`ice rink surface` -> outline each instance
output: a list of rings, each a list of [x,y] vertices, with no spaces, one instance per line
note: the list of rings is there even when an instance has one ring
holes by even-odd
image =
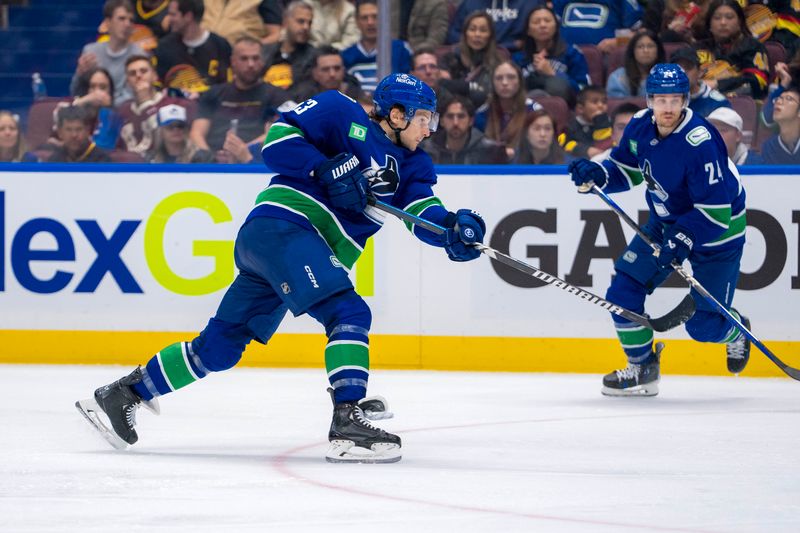
[[[384,465],[329,464],[324,461],[331,410],[323,370],[236,369],[208,378],[161,400],[161,417],[139,410],[139,443],[125,453],[112,450],[78,414],[72,403],[130,371],[121,367],[0,365],[0,423],[0,532],[103,531],[205,532],[294,531],[421,532],[613,531],[800,532],[800,383],[785,379],[662,377],[660,396],[647,399],[602,398],[599,375],[578,375],[373,371],[369,393],[386,395],[396,416],[380,425],[403,436],[404,456],[400,463]]]

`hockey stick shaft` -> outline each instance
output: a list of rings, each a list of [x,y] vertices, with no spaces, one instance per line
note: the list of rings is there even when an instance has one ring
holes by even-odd
[[[687,273],[681,265],[674,262],[670,265],[684,280],[731,323],[736,327],[774,363],[784,372],[794,379],[800,381],[800,369],[793,368],[782,361],[773,353],[747,328],[743,325],[741,321],[726,308],[691,275]],[[657,254],[660,250],[660,246],[653,241],[613,199],[594,183],[589,190],[599,197],[625,222],[641,237],[643,241],[651,247]]]
[[[584,300],[600,306],[610,312],[623,317],[628,320],[657,331],[665,331],[683,323],[693,313],[693,304],[686,317],[686,308],[675,316],[671,313],[659,319],[652,319],[619,306],[596,295],[572,285],[563,280],[544,271],[492,248],[481,243],[471,243],[482,253],[497,261],[546,283],[555,286]],[[371,197],[369,204],[406,222],[420,227],[439,235],[444,234],[447,230],[439,225],[412,214]],[[686,300],[681,304],[686,307]]]

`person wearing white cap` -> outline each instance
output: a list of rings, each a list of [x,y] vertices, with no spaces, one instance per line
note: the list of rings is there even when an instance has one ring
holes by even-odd
[[[147,155],[147,160],[156,163],[202,163],[214,161],[213,155],[210,151],[201,149],[188,138],[188,124],[186,108],[176,104],[170,104],[160,108],[157,113],[158,129],[155,134],[153,149]]]
[[[743,119],[735,110],[725,107],[720,107],[711,112],[707,118],[718,130],[724,141],[727,149],[728,157],[737,165],[745,164],[749,154],[749,149],[747,145],[742,142],[743,136]]]

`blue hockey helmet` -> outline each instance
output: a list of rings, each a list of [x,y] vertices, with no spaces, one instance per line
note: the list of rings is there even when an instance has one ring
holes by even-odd
[[[685,98],[685,103],[684,107],[688,106],[690,89],[690,82],[685,72],[678,64],[670,63],[660,63],[653,66],[646,81],[646,93],[648,100],[653,96],[659,94],[682,94]]]
[[[383,78],[378,84],[373,96],[375,117],[387,117],[392,108],[397,105],[404,109],[406,120],[411,121],[418,110],[427,110],[432,114],[429,126],[430,131],[435,131],[438,125],[437,100],[435,92],[426,84],[414,76],[403,73],[393,73]]]

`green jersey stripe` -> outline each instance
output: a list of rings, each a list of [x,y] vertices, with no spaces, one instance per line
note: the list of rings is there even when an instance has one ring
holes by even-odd
[[[436,205],[443,206],[443,204],[438,197],[432,196],[434,197],[428,197],[414,201],[405,207],[404,210],[416,216],[420,216],[423,211],[432,206]],[[413,224],[409,222],[404,222],[404,223],[409,231],[413,231]]]
[[[350,271],[363,250],[346,232],[334,214],[323,205],[312,197],[295,189],[280,185],[271,185],[260,193],[256,200],[256,205],[269,204],[284,208],[305,217],[314,227],[326,242],[340,262]]]
[[[704,246],[712,247],[721,245],[744,235],[746,230],[746,211],[742,211],[742,212],[731,218],[727,230],[719,237],[713,241],[704,244]]]
[[[731,205],[717,205],[695,204],[695,206],[701,214],[702,214],[711,222],[726,229],[729,227],[731,220]]]
[[[631,188],[638,185],[644,181],[643,175],[641,170],[637,168],[626,165],[612,158],[608,158],[618,167],[618,169],[622,172],[623,176],[627,179]]]
[[[263,148],[268,147],[276,143],[297,137],[304,137],[303,132],[298,128],[282,122],[275,122],[270,128],[264,142]]]

